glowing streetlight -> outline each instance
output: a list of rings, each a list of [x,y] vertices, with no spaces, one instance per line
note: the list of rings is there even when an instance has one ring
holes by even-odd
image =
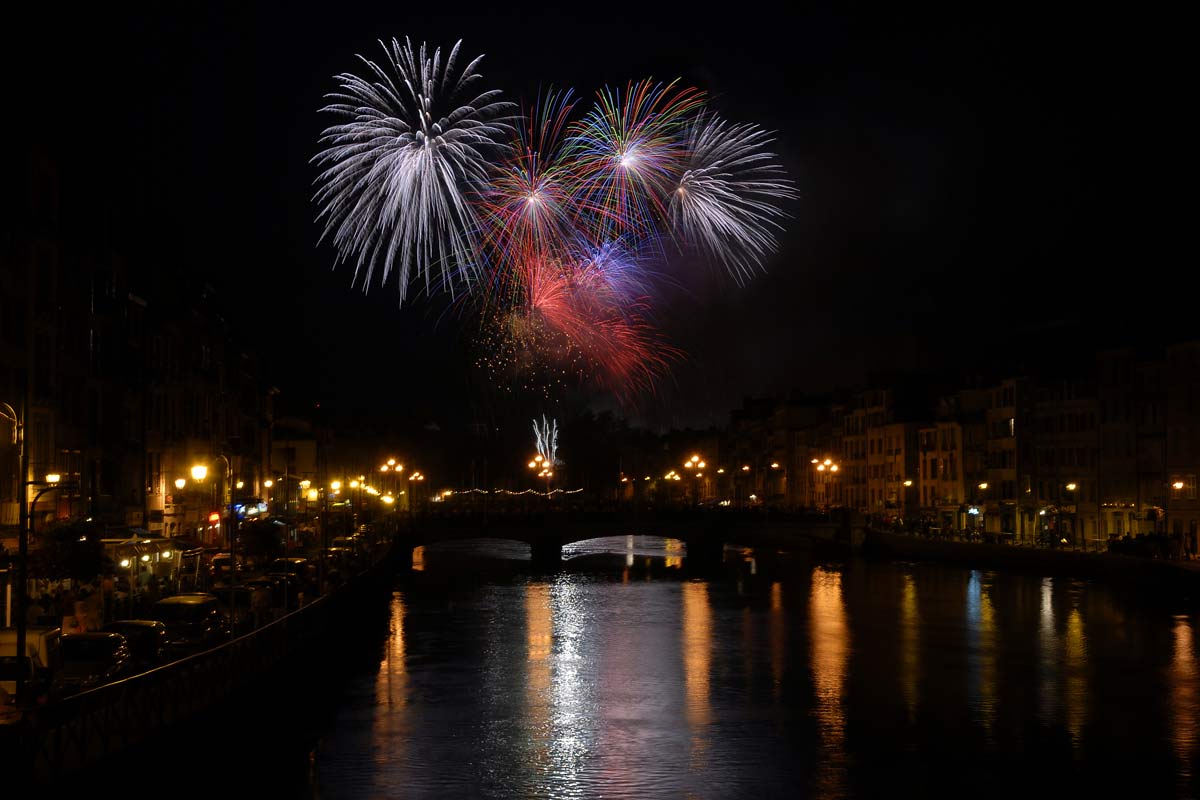
[[[205,480],[207,476],[208,470],[207,466],[200,464],[191,466],[190,472],[192,479],[199,482]]]
[[[330,489],[335,492],[340,491],[342,485],[340,481],[336,480],[330,483]]]
[[[186,479],[182,478],[179,478],[174,481],[174,484],[177,490],[181,490],[184,489],[187,483]]]
[[[1069,491],[1074,492],[1077,488],[1077,483],[1071,482],[1066,484],[1065,488]]]
[[[819,475],[820,480],[818,481],[821,491],[821,504],[830,509],[832,508],[833,493],[830,488],[831,479],[829,474],[839,472],[840,466],[830,456],[823,459],[817,458],[812,458],[809,462],[815,466],[815,470]]]
[[[269,489],[273,487],[274,483],[274,481],[270,479],[268,479],[264,481],[264,487]]]
[[[52,485],[57,485],[61,480],[61,475],[57,473],[50,473],[45,476],[45,483]]]
[[[240,490],[244,488],[244,481],[240,480],[238,480],[235,485],[238,490]]]

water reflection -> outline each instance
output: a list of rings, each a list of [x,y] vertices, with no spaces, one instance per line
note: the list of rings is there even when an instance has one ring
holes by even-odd
[[[969,661],[970,701],[984,730],[986,743],[990,747],[995,745],[994,732],[997,710],[997,693],[996,630],[995,611],[991,595],[991,586],[985,585],[979,570],[972,570],[969,580],[967,604],[970,650]]]
[[[918,698],[918,684],[920,668],[919,642],[920,632],[920,623],[918,615],[917,594],[915,580],[911,574],[905,574],[904,579],[903,597],[901,605],[902,613],[901,626],[901,684],[910,723],[915,722]]]
[[[1040,619],[1038,640],[1040,657],[1038,669],[1039,677],[1039,697],[1038,718],[1045,725],[1052,725],[1056,722],[1059,704],[1058,695],[1058,680],[1059,656],[1053,604],[1053,580],[1047,577],[1042,580],[1040,596]]]
[[[771,586],[770,627],[770,652],[772,683],[772,693],[775,700],[779,701],[782,695],[786,650],[786,618],[784,610],[782,582],[774,581]]]
[[[817,768],[818,786],[823,797],[844,795],[846,785],[845,718],[843,695],[847,663],[850,650],[850,636],[844,608],[840,573],[817,567],[813,569],[811,594],[812,664],[818,726],[822,747],[822,755]]]
[[[1198,677],[1193,627],[1186,615],[1175,616],[1173,628],[1173,656],[1169,671],[1169,679],[1172,685],[1170,704],[1172,715],[1171,736],[1179,763],[1179,778],[1184,786],[1190,785],[1195,777],[1193,767],[1196,756],[1198,713],[1200,699],[1197,683]]]
[[[549,585],[545,583],[531,583],[525,591],[526,665],[525,687],[527,728],[530,752],[528,757],[536,775],[544,774],[551,759],[553,732],[551,721],[551,662],[553,635],[553,625]]]
[[[530,578],[515,565],[510,576],[466,570],[439,584],[440,559],[411,581],[444,592],[431,603],[410,591],[393,599],[391,632],[378,670],[351,699],[369,704],[344,713],[319,754],[322,796],[640,797],[941,796],[1005,796],[1075,790],[1086,796],[1113,796],[1114,771],[1138,787],[1129,796],[1168,796],[1177,778],[1183,797],[1195,789],[1200,697],[1192,619],[1140,606],[1100,585],[936,566],[852,563],[844,569],[797,559],[780,570],[778,555],[756,552],[757,575],[740,558],[727,560],[728,575],[687,582],[658,568],[673,545],[664,539],[657,557],[635,538],[633,568],[626,566],[630,540],[618,536],[592,570],[565,570],[549,582]],[[659,559],[648,577],[641,572],[642,557]]]
[[[587,796],[582,774],[591,752],[593,729],[591,725],[595,704],[591,693],[595,685],[594,674],[595,664],[586,660],[586,652],[592,642],[587,629],[587,605],[579,584],[561,577],[552,585],[550,599],[553,618],[553,640],[551,680],[553,738],[551,746],[551,766],[557,795],[572,797]]]
[[[1088,696],[1087,659],[1087,645],[1081,610],[1075,605],[1068,615],[1063,657],[1062,656],[1063,670],[1066,676],[1065,687],[1066,724],[1076,750],[1082,746],[1084,727],[1086,721]]]
[[[685,695],[685,713],[691,734],[691,762],[693,769],[703,766],[709,738],[707,729],[711,722],[710,691],[710,675],[712,652],[712,613],[710,608],[707,583],[689,582],[682,586],[682,655],[684,667]]]

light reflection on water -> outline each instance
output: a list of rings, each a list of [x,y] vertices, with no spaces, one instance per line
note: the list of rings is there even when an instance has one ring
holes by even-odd
[[[846,722],[843,704],[843,693],[850,647],[850,637],[843,603],[840,573],[818,567],[813,570],[811,596],[811,615],[812,623],[811,642],[816,716],[822,745],[817,768],[818,788],[823,797],[840,797],[845,794],[846,780],[845,728]]]
[[[1004,796],[1062,788],[1104,796],[1123,786],[1141,796],[1194,796],[1200,707],[1193,617],[1134,602],[1100,585],[929,565],[808,563],[763,552],[727,552],[727,573],[698,578],[682,567],[662,568],[683,551],[677,540],[616,537],[584,543],[570,554],[595,559],[593,570],[476,575],[425,554],[424,565],[392,600],[391,623],[377,672],[352,682],[334,722],[315,750],[313,797],[685,797]],[[499,545],[499,558],[510,561],[517,544]]]

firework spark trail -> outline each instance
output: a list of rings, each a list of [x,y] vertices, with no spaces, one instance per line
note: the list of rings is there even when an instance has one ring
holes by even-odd
[[[605,89],[599,92],[596,106],[580,121],[570,126],[563,153],[572,160],[580,184],[579,191],[590,209],[600,210],[599,219],[591,221],[597,233],[608,236],[632,231],[640,235],[650,233],[667,215],[666,204],[677,174],[675,165],[684,155],[684,138],[681,134],[689,114],[701,108],[704,94],[695,88],[676,89],[677,80],[664,84],[645,80],[627,85],[624,95]]]
[[[666,343],[652,323],[652,299],[662,275],[650,271],[675,252],[693,252],[721,267],[741,285],[777,247],[781,202],[797,195],[768,147],[772,135],[754,125],[731,124],[706,111],[703,91],[650,80],[629,83],[623,92],[605,88],[579,120],[569,119],[577,104],[570,91],[550,91],[513,117],[497,91],[474,92],[480,56],[458,71],[459,41],[443,63],[442,52],[392,40],[382,67],[361,56],[367,77],[342,73],[324,111],[348,119],[322,132],[317,200],[324,231],[339,250],[338,261],[355,260],[354,284],[365,269],[364,292],[381,264],[384,280],[397,268],[402,303],[415,272],[429,290],[432,275],[454,294],[457,286],[482,283],[487,291],[470,295],[491,350],[485,363],[529,385],[541,375],[556,383],[570,375],[586,376],[624,401],[650,389],[683,354]]]
[[[553,468],[560,463],[557,458],[558,434],[557,419],[548,423],[544,414],[540,426],[537,420],[532,420],[535,439],[535,449],[537,454],[541,456],[546,467]]]
[[[594,262],[567,266],[542,261],[529,266],[529,313],[541,323],[541,327],[558,335],[590,366],[595,380],[622,400],[629,400],[641,392],[653,389],[655,382],[682,353],[664,342],[647,319],[648,306],[642,298],[623,296],[628,287],[617,284]]]
[[[364,266],[363,291],[369,288],[376,266],[381,263],[385,281],[398,260],[401,303],[405,299],[413,268],[429,288],[431,270],[440,265],[442,283],[453,292],[459,279],[470,285],[478,270],[476,239],[478,221],[467,195],[487,181],[490,154],[507,130],[503,117],[512,104],[501,101],[497,90],[485,91],[462,102],[468,87],[479,79],[476,69],[483,56],[476,57],[461,71],[455,70],[461,42],[456,43],[443,64],[440,47],[429,57],[423,43],[417,52],[406,38],[403,45],[393,38],[390,48],[382,42],[388,69],[359,55],[371,75],[367,79],[347,72],[337,76],[340,90],[327,96],[332,101],[322,110],[351,120],[327,128],[320,139],[324,148],[313,160],[322,167],[314,200],[322,207],[317,220],[324,219],[322,239],[331,235],[341,261],[355,259],[355,282]]]
[[[502,300],[518,296],[522,285],[521,266],[532,259],[566,259],[580,237],[574,222],[577,201],[572,192],[573,177],[562,161],[560,149],[561,135],[574,102],[569,91],[560,95],[552,91],[545,98],[523,113],[514,128],[515,136],[507,158],[499,165],[495,175],[479,198],[480,215],[483,222],[481,246],[492,255],[493,282],[490,290]]]
[[[670,200],[670,220],[683,241],[724,266],[739,284],[762,267],[763,258],[777,249],[773,229],[781,229],[776,219],[785,216],[775,201],[794,198],[797,194],[773,155],[763,149],[772,141],[770,133],[750,124],[732,124],[714,115],[701,113],[689,131],[687,154]]]

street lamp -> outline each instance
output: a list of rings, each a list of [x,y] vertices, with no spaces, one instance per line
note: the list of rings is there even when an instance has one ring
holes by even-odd
[[[988,482],[981,482],[977,485],[981,493],[981,499],[979,515],[979,532],[981,536],[986,533],[986,526],[985,522],[986,512],[986,493],[988,486]]]
[[[1078,487],[1077,483],[1073,482],[1069,482],[1063,487],[1071,494],[1071,505],[1072,509],[1071,514],[1072,527],[1071,531],[1073,544],[1077,544],[1081,538],[1078,534],[1078,514],[1076,502],[1076,491]],[[1084,542],[1084,548],[1086,551],[1086,542]]]
[[[832,505],[832,499],[830,489],[833,474],[839,472],[841,466],[827,456],[823,461],[814,457],[811,461],[815,468],[821,489],[822,504],[826,507],[827,514],[831,513]]]
[[[552,464],[540,454],[534,457],[526,466],[532,470],[538,470],[537,477],[545,479],[546,487],[546,496],[549,501],[551,496],[550,491],[550,479],[553,475]]]
[[[700,480],[703,476],[702,470],[706,468],[706,461],[702,459],[699,454],[693,454],[691,458],[683,464],[683,468],[692,472],[695,479],[694,488],[694,502],[698,505],[700,498]]]

